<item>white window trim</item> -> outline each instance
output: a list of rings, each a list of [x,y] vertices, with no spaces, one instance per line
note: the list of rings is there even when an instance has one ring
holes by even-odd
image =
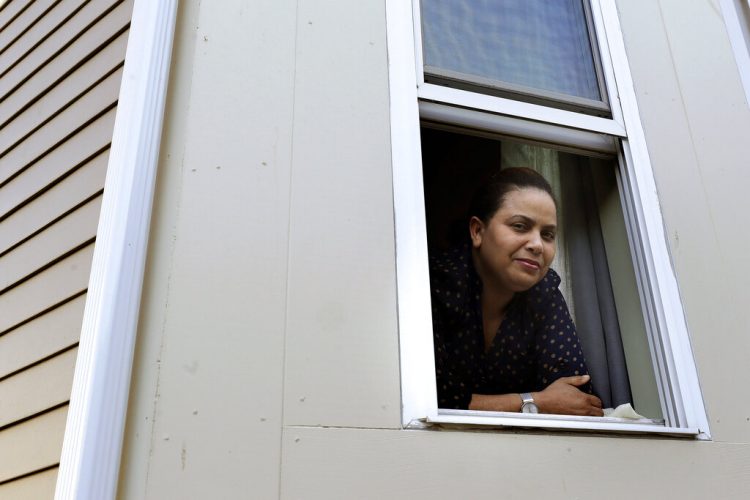
[[[402,394],[402,425],[418,427],[428,422],[499,426],[513,426],[664,433],[710,439],[710,432],[675,275],[672,266],[654,179],[614,0],[592,0],[592,9],[614,116],[609,120],[546,108],[542,111],[535,105],[464,92],[425,84],[421,74],[421,47],[414,41],[419,39],[418,1],[386,0],[388,39],[392,159],[394,178],[394,197]],[[648,429],[637,424],[602,420],[595,422],[574,418],[522,417],[518,415],[438,411],[434,361],[421,161],[419,98],[441,101],[516,117],[546,121],[574,128],[606,133],[622,138],[623,156],[628,194],[635,199],[635,212],[628,214],[629,229],[640,236],[643,251],[633,253],[644,257],[637,262],[640,288],[651,290],[651,299],[644,318],[658,325],[654,338],[650,339],[660,391],[669,391],[673,405],[668,409],[662,402],[667,425]]]
[[[121,454],[149,228],[177,7],[177,0],[135,0],[116,117],[84,315],[55,496],[56,500],[90,499],[97,500],[115,498]]]
[[[750,104],[750,26],[747,24],[750,20],[746,19],[741,12],[743,7],[750,10],[750,0],[720,0],[720,5],[730,41],[734,52],[736,62],[745,93],[748,104]]]

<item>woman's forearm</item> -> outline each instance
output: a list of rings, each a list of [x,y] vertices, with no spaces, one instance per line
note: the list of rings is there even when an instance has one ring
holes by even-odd
[[[587,374],[582,376],[562,377],[555,381],[542,391],[531,393],[540,413],[594,416],[603,416],[601,401],[595,396],[583,392],[577,388],[589,382],[590,378]],[[471,400],[468,407],[469,410],[488,411],[519,412],[523,403],[520,394],[511,393],[509,394],[472,394]]]
[[[470,410],[489,411],[520,412],[522,401],[520,395],[511,393],[512,394],[473,394],[468,408]]]

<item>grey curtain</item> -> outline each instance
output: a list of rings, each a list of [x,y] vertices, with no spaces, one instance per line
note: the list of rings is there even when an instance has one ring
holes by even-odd
[[[604,407],[615,407],[624,403],[633,403],[614,298],[591,173],[588,163],[570,159],[562,170],[562,203],[565,214],[564,224],[575,307],[576,324],[595,391],[602,400]]]

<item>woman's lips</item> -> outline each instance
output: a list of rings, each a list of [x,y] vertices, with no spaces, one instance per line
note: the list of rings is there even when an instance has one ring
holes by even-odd
[[[527,259],[516,259],[517,262],[523,267],[530,270],[539,270],[541,266],[538,262],[533,260]]]

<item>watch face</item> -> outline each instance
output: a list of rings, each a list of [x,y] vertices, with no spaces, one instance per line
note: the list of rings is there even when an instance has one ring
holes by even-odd
[[[537,405],[531,402],[527,402],[523,404],[522,408],[522,412],[525,413],[535,413],[533,414],[539,413],[539,411]]]

